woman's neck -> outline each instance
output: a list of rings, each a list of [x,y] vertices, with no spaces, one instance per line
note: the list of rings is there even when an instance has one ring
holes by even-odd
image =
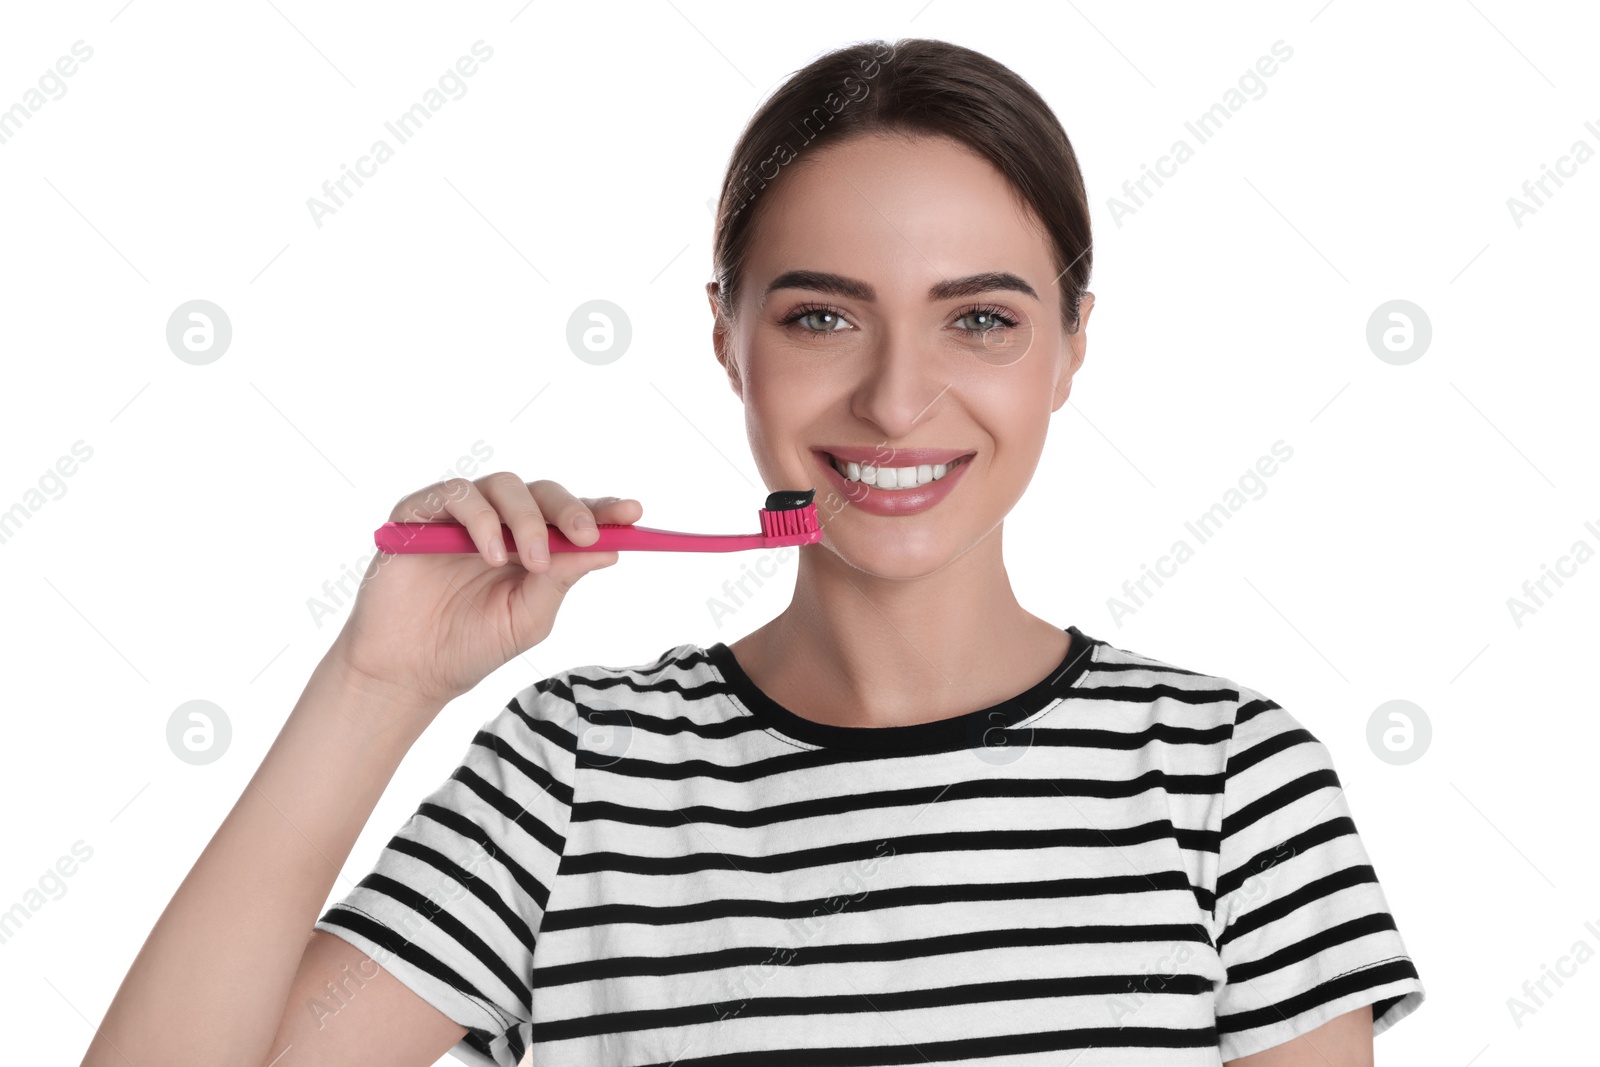
[[[803,554],[792,604],[770,622],[729,645],[744,671],[767,695],[798,715],[832,725],[865,727],[898,726],[940,719],[994,705],[1045,678],[1065,658],[1070,638],[1061,626],[1028,613],[1015,599],[1001,559],[997,535],[932,574],[912,579],[886,579],[852,568],[823,547]]]

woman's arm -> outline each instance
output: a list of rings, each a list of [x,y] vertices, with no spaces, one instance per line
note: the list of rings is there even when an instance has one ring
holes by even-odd
[[[375,974],[355,949],[314,929],[339,870],[406,752],[447,703],[547,636],[566,594],[587,572],[617,563],[617,551],[548,552],[550,524],[576,546],[594,544],[600,523],[633,524],[643,510],[637,500],[578,498],[550,479],[530,482],[503,470],[472,482],[458,478],[424,487],[396,503],[389,521],[456,520],[469,528],[478,554],[378,554],[371,559],[343,629],[320,663],[256,773],[161,915],[110,1005],[82,1067],[307,1067],[354,1062],[382,1062],[391,1067],[431,1064],[467,1031],[383,972],[364,991],[344,968],[348,964],[359,980]],[[328,1004],[340,1004],[338,989],[351,998],[331,1021],[306,1001],[332,983]],[[518,561],[506,556],[503,526],[512,530]],[[300,1038],[287,1059],[282,1045]]]
[[[1336,1017],[1323,1025],[1290,1041],[1248,1056],[1227,1061],[1226,1067],[1373,1067],[1374,1059],[1371,1005],[1367,1005]]]
[[[284,1052],[273,1044],[279,1033],[310,1034],[297,1019],[312,1016],[309,1006],[290,1002],[341,978],[341,964],[365,958],[336,938],[312,938],[312,928],[354,843],[403,757],[439,708],[414,706],[417,694],[373,680],[347,667],[336,645],[317,667],[262,763],[156,923],[115,996],[82,1062],[83,1067],[159,1064],[168,1067],[263,1067]],[[384,973],[354,997],[343,1017],[325,1021],[332,1035],[319,1054],[354,1036],[369,1057],[390,1037],[430,1043],[383,1062],[431,1064],[465,1031]],[[285,1063],[339,1062],[317,1054],[304,1041]],[[407,1030],[395,1025],[403,1008]]]

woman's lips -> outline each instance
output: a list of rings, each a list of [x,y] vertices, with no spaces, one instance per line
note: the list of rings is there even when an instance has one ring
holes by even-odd
[[[828,452],[817,449],[815,453],[829,484],[854,506],[869,513],[884,516],[904,516],[928,510],[950,494],[972,464],[964,461],[951,465],[945,476],[935,481],[909,489],[879,489],[861,482],[852,482],[835,467]],[[903,460],[909,450],[895,452],[895,460]],[[948,453],[956,460],[973,453]],[[911,462],[902,462],[907,467]]]

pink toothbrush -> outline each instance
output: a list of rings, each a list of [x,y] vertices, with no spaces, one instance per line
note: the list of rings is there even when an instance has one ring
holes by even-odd
[[[781,491],[770,493],[760,514],[761,532],[741,535],[720,535],[680,532],[628,524],[600,523],[596,543],[579,546],[570,541],[556,526],[547,524],[550,551],[592,551],[637,550],[717,552],[804,545],[818,542],[823,534],[816,516],[815,488],[803,491]],[[455,522],[386,522],[375,531],[375,545],[386,553],[474,554],[478,549],[465,526]],[[517,550],[511,529],[503,523],[500,530],[510,558],[516,559]]]

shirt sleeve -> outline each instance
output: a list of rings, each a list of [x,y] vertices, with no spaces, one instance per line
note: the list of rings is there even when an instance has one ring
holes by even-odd
[[[1213,930],[1226,976],[1217,989],[1216,1014],[1222,1059],[1230,1060],[1290,1041],[1349,1011],[1371,1004],[1375,1037],[1420,1006],[1425,994],[1358,832],[1327,748],[1276,702],[1242,687],[1227,761]]]
[[[564,850],[573,797],[579,720],[565,672],[527,686],[481,726],[454,772],[425,798],[384,847],[371,871],[343,898],[330,906],[314,926],[349,941],[435,1008],[469,1031],[451,1053],[476,1067],[517,1067],[531,1034],[532,963],[535,941]]]

